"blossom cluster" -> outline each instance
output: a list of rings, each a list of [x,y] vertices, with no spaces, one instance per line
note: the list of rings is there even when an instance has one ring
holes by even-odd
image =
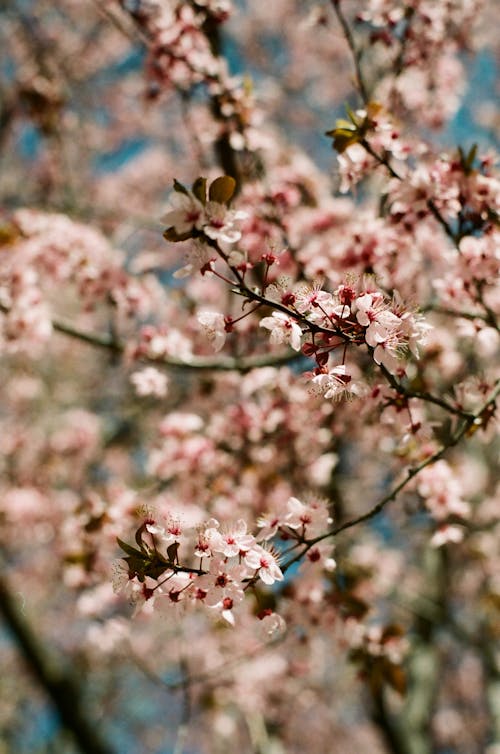
[[[208,272],[217,274],[215,264],[221,259],[232,273],[235,286],[249,302],[253,300],[276,309],[272,314],[259,320],[259,327],[268,330],[271,344],[284,344],[316,360],[317,366],[314,375],[314,390],[332,398],[343,394],[362,395],[364,388],[355,381],[343,362],[328,370],[329,354],[340,346],[365,344],[369,348],[377,365],[381,365],[392,374],[404,374],[404,356],[408,351],[417,357],[419,344],[423,342],[428,326],[395,296],[391,302],[374,282],[368,280],[361,286],[342,284],[331,294],[319,284],[294,283],[292,278],[285,276],[265,285],[249,287],[244,276],[255,266],[246,261],[246,255],[231,246],[242,238],[236,222],[246,217],[245,211],[228,209],[235,187],[234,179],[223,175],[211,183],[207,199],[205,179],[198,178],[191,192],[176,182],[172,200],[173,208],[161,219],[168,227],[164,234],[166,239],[177,242],[193,238],[186,265],[174,274],[179,278],[196,271],[204,275]],[[217,352],[223,348],[227,334],[232,332],[236,321],[246,318],[251,312],[247,312],[236,319],[215,311],[199,311],[198,319],[207,339]],[[278,257],[264,253],[260,262],[265,266],[265,278]]]
[[[273,284],[264,292],[270,307],[277,298],[281,309],[260,320],[259,326],[269,331],[270,344],[286,344],[316,361],[317,366],[312,374],[312,389],[328,398],[363,394],[367,389],[344,364],[329,365],[330,354],[341,346],[364,344],[368,347],[375,363],[395,375],[405,373],[405,356],[409,352],[418,357],[418,346],[423,343],[429,327],[421,317],[405,308],[397,299],[390,301],[376,286],[368,284],[360,291],[353,286],[341,285],[332,293],[322,290],[317,286],[309,287],[302,285],[288,287],[282,283],[281,287]],[[216,350],[222,348],[229,328],[227,318],[215,312],[200,312],[198,319]]]
[[[146,69],[149,84],[148,95],[149,99],[157,99],[163,92],[175,89],[188,92],[201,83],[205,85],[213,104],[216,138],[226,142],[234,151],[258,149],[263,140],[256,127],[259,121],[250,89],[241,79],[230,75],[225,58],[218,54],[219,26],[230,17],[232,10],[232,0],[209,0],[192,3],[184,0],[165,2],[152,1],[134,10],[123,3],[124,8],[132,17],[146,38],[148,46]]]
[[[259,522],[260,531],[256,537],[248,531],[246,522],[241,518],[233,524],[222,526],[217,519],[212,518],[195,528],[185,527],[177,517],[168,514],[163,524],[148,516],[136,532],[135,540],[137,547],[117,539],[125,554],[126,574],[118,567],[116,585],[118,590],[124,589],[138,609],[158,607],[161,603],[177,610],[184,610],[195,605],[201,605],[234,626],[240,605],[246,592],[255,593],[254,587],[260,582],[268,588],[284,580],[284,574],[280,567],[281,551],[266,543],[278,534],[283,541],[295,540],[297,544],[307,545],[307,539],[325,531],[332,521],[329,515],[326,501],[311,499],[308,503],[291,496],[281,513],[265,515]],[[334,568],[334,561],[327,558],[323,561],[326,570]],[[259,618],[268,618],[269,611],[261,612],[257,603],[256,611]],[[276,628],[283,629],[283,621],[276,617]],[[184,550],[189,550],[190,555],[185,557]]]
[[[409,3],[403,3],[398,0],[374,0],[363,5],[356,14],[356,20],[367,32],[372,53],[377,59],[384,60],[384,71],[377,83],[375,94],[403,114],[418,112],[421,121],[432,128],[439,127],[454,114],[459,105],[464,86],[464,70],[459,54],[462,49],[468,49],[471,42],[474,23],[485,6],[483,0],[458,0],[454,2],[435,3],[430,0],[419,0]]]
[[[76,293],[86,311],[91,311],[103,304],[111,305],[117,316],[117,323],[133,316],[144,316],[151,309],[157,287],[153,281],[139,280],[124,270],[120,251],[115,250],[103,234],[64,215],[24,209],[12,214],[2,244],[10,252],[3,254],[0,263],[0,305],[5,315],[2,319],[2,341],[7,350],[31,350],[45,343],[52,333],[51,309],[63,307],[75,297],[54,295],[58,285],[65,284]]]

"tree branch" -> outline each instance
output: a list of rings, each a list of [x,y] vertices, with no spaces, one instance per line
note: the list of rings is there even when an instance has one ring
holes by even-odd
[[[368,511],[321,535],[305,542],[304,549],[284,565],[281,570],[285,572],[290,566],[302,559],[306,552],[317,543],[331,537],[335,537],[342,532],[370,520],[380,513],[389,502],[393,501],[412,479],[418,475],[423,469],[435,463],[445,454],[447,450],[457,445],[465,435],[482,425],[482,417],[495,402],[500,392],[500,378],[486,401],[473,413],[463,420],[461,425],[445,444],[440,447],[437,451],[417,465],[408,469],[403,479],[392,488],[377,504]]]
[[[91,721],[85,711],[81,690],[76,680],[68,671],[61,668],[61,663],[49,655],[40,640],[40,632],[35,633],[19,609],[5,579],[0,575],[0,613],[13,636],[25,661],[36,679],[48,696],[57,711],[62,724],[71,732],[78,747],[83,754],[113,754],[113,751],[101,736],[96,726],[95,721]]]

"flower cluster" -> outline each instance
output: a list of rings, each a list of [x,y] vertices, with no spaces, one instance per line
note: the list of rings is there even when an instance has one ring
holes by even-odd
[[[385,71],[379,80],[374,94],[404,114],[417,113],[422,122],[433,128],[439,127],[453,115],[459,105],[464,86],[463,66],[458,53],[463,49],[469,48],[475,23],[484,4],[482,0],[458,0],[454,2],[436,3],[431,0],[421,0],[407,4],[394,0],[374,0],[363,4],[357,15],[357,20],[366,26],[373,55],[383,56]]]
[[[147,516],[135,534],[136,547],[119,539],[118,543],[125,553],[126,575],[118,568],[117,589],[124,589],[138,609],[162,605],[173,606],[176,610],[200,605],[209,609],[210,614],[220,617],[235,626],[238,608],[246,593],[258,594],[255,588],[260,584],[269,587],[285,578],[280,566],[280,552],[268,543],[274,538],[291,541],[308,549],[308,540],[325,533],[332,522],[325,499],[310,498],[304,502],[292,496],[279,511],[269,512],[258,521],[259,532],[256,537],[248,531],[246,522],[242,518],[231,524],[222,525],[213,517],[196,527],[184,526],[176,516],[168,514],[162,524]],[[307,562],[318,563],[326,572],[335,569],[335,562],[328,556],[332,548],[314,547]],[[261,616],[258,603],[255,610],[261,618],[270,614],[264,611]]]
[[[338,393],[362,394],[363,389],[343,363],[329,368],[329,354],[340,346],[364,344],[368,346],[376,364],[381,365],[392,374],[404,373],[404,355],[409,351],[418,356],[418,345],[422,343],[428,328],[421,318],[405,308],[396,298],[390,301],[375,285],[368,283],[361,291],[350,285],[341,285],[332,294],[321,290],[317,285],[310,288],[302,286],[284,293],[281,299],[282,307],[286,304],[290,311],[289,316],[280,310],[261,320],[260,326],[270,330],[270,343],[289,343],[295,351],[302,349],[304,354],[315,359],[318,366],[313,375],[315,390],[331,397],[338,397]],[[302,345],[304,332],[308,336]]]
[[[193,246],[189,250],[186,266],[176,272],[175,277],[183,277],[197,271],[204,274],[212,269],[212,264],[217,258],[219,252],[241,239],[241,232],[238,227],[238,222],[247,216],[242,210],[231,210],[228,206],[236,187],[234,179],[229,176],[222,176],[211,182],[207,197],[206,179],[200,178],[194,183],[191,192],[175,180],[174,184],[174,193],[171,200],[171,208],[161,219],[167,228],[164,234],[166,240],[176,242],[194,238]]]
[[[241,519],[231,526],[223,528],[214,517],[193,531],[184,528],[176,518],[168,517],[163,526],[151,518],[146,519],[136,533],[137,548],[119,540],[119,544],[126,554],[125,560],[128,570],[128,579],[124,585],[138,607],[155,600],[161,600],[165,604],[185,608],[198,604],[210,609],[213,614],[221,616],[231,625],[235,625],[235,616],[246,592],[259,581],[268,586],[283,580],[284,576],[278,564],[279,556],[272,548],[265,548],[259,544],[254,536],[248,532],[246,523]],[[191,550],[191,565],[180,564],[180,549],[189,546]],[[193,566],[196,559],[199,563],[198,567]]]
[[[321,498],[311,498],[304,501],[292,496],[282,508],[268,512],[259,519],[258,524],[260,529],[259,540],[270,540],[278,534],[284,539],[297,538],[312,538],[324,533],[333,522],[328,509],[328,501]]]
[[[153,84],[158,87],[167,88],[174,86],[188,89],[197,84],[216,78],[219,72],[221,63],[211,51],[209,40],[202,27],[209,15],[214,17],[209,6],[205,12],[201,12],[201,6],[196,12],[191,4],[184,2],[171,7],[165,3],[153,2],[147,11],[136,15],[135,19],[147,32],[150,38],[149,51],[146,70],[151,83],[150,88],[151,97],[157,92]],[[217,20],[222,22],[229,11],[229,3],[225,3],[226,9],[221,8]]]

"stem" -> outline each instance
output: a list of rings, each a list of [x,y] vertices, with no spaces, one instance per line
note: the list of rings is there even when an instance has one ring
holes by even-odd
[[[442,445],[437,451],[417,465],[408,469],[403,479],[390,490],[375,506],[365,513],[348,521],[332,530],[305,542],[304,550],[285,564],[281,569],[284,573],[293,564],[301,559],[309,549],[319,542],[331,537],[336,537],[339,533],[372,519],[382,511],[389,502],[393,501],[412,479],[418,475],[425,468],[433,464],[443,456],[447,450],[457,445],[463,437],[477,425],[482,423],[480,418],[495,401],[500,393],[500,378],[490,395],[477,411],[465,418],[462,424],[450,438],[447,442]]]
[[[155,357],[141,356],[140,362],[164,366],[168,368],[192,371],[237,371],[243,373],[253,369],[268,366],[281,366],[303,358],[302,354],[289,351],[272,357],[266,354],[235,358],[227,357],[216,358],[196,356],[191,357],[190,361],[186,361],[170,356]],[[65,320],[54,318],[52,322],[53,330],[93,346],[119,354],[124,353],[126,346],[121,340],[111,338],[104,334],[84,330]],[[0,303],[0,312],[9,314],[9,308]]]
[[[330,0],[335,14],[342,28],[343,33],[352,55],[355,71],[356,81],[359,94],[364,104],[367,105],[369,101],[369,97],[362,72],[361,67],[361,52],[357,50],[351,30],[341,9],[341,4],[340,0]]]

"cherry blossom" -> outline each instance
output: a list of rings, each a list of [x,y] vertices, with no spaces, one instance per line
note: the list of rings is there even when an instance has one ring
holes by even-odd
[[[282,312],[273,312],[272,316],[263,318],[260,322],[260,326],[265,328],[271,331],[270,338],[270,342],[274,344],[284,344],[288,343],[294,350],[299,351],[301,347],[302,329],[293,319]]]
[[[168,378],[158,370],[153,367],[148,367],[131,375],[130,379],[136,391],[139,396],[145,396],[152,395],[160,398],[165,396],[167,392]]]
[[[247,566],[258,571],[259,578],[267,585],[271,585],[276,581],[282,581],[284,577],[278,565],[277,556],[272,552],[259,545],[255,545],[249,550],[245,556],[244,561]]]
[[[2,361],[0,542],[2,555],[0,609],[7,639],[1,645],[0,725],[11,750],[25,749],[43,722],[46,695],[82,750],[109,752],[119,744],[140,751],[330,751],[384,751],[415,745],[466,754],[495,748],[499,714],[495,704],[499,547],[497,480],[500,198],[496,147],[498,124],[489,80],[499,41],[492,0],[334,1],[311,9],[298,0],[251,4],[224,0],[111,0],[102,4],[13,0],[12,9],[0,11],[2,69],[8,73],[1,85],[0,342]],[[70,667],[84,668],[101,714],[98,722]],[[20,665],[35,662],[24,638],[32,633],[41,659],[31,681]],[[42,669],[57,666],[61,682],[54,685]],[[60,688],[71,697],[79,722],[69,714]]]
[[[162,216],[161,221],[168,227],[173,227],[178,235],[190,233],[195,228],[200,229],[205,221],[205,215],[203,206],[199,200],[189,193],[174,192],[171,199],[172,209]]]
[[[226,338],[225,317],[221,314],[216,312],[204,311],[197,314],[198,321],[202,326],[207,339],[211,344],[214,350],[215,351],[219,351],[223,348]]]

